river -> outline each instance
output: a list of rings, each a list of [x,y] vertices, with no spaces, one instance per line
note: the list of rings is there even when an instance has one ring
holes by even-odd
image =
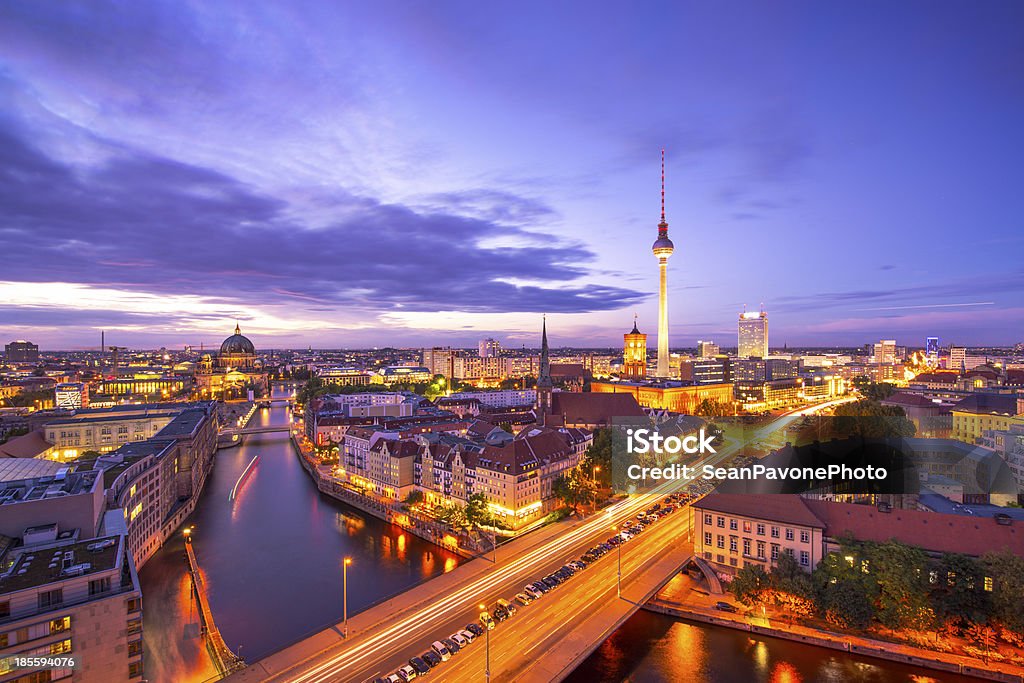
[[[811,683],[977,683],[977,679],[927,670],[876,659],[853,656],[826,649],[779,639],[760,637],[736,630],[682,621],[663,615],[640,610],[627,621],[566,679],[566,683],[610,683],[624,681],[635,683],[661,683],[669,681],[692,683]]]
[[[246,436],[243,446],[218,451],[214,468],[194,514],[184,524],[193,527],[192,538],[216,622],[228,646],[251,662],[342,618],[342,558],[353,558],[347,574],[349,615],[458,565],[459,557],[388,524],[320,494],[300,464],[286,432]],[[200,636],[197,611],[191,597],[181,534],[174,536],[139,572],[143,594],[146,679],[154,683],[181,683],[214,679],[217,675]],[[283,403],[256,412],[250,425],[284,425],[291,417]],[[260,462],[239,488],[234,501],[228,501],[231,490],[244,468],[257,453]],[[287,395],[279,388],[274,396]]]

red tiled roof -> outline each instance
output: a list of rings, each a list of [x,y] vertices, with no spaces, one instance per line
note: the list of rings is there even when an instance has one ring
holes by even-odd
[[[958,372],[927,372],[916,375],[910,382],[913,383],[931,383],[956,384],[959,377]]]
[[[566,424],[610,425],[613,418],[628,417],[644,417],[645,413],[632,394],[622,393],[591,393],[555,392],[552,396],[552,413],[563,417]]]
[[[1007,550],[1019,556],[1024,556],[1024,524],[1016,521],[1008,525],[999,524],[994,518],[899,509],[884,514],[872,506],[814,500],[805,500],[806,505],[826,524],[828,536],[835,538],[849,534],[860,540],[880,542],[895,540],[936,553],[959,553],[974,556],[981,556],[990,551],[997,552]]]
[[[46,441],[41,430],[37,430],[11,439],[0,445],[0,457],[21,458],[33,458],[43,453],[52,447],[52,444]]]
[[[814,528],[825,528],[825,524],[809,509],[806,501],[799,496],[790,494],[740,494],[712,493],[697,501],[692,506],[699,509],[765,520]]]

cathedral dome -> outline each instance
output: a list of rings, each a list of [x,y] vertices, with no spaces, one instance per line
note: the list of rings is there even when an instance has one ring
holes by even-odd
[[[256,352],[254,346],[250,340],[241,334],[239,326],[236,324],[235,334],[225,339],[220,348],[220,355],[224,356],[241,355],[255,355]]]

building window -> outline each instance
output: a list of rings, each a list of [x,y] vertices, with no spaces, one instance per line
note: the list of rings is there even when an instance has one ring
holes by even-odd
[[[736,537],[730,537],[729,548],[730,552],[734,553],[738,551],[738,546]]]
[[[713,543],[712,537],[712,533],[710,532],[705,532],[704,535],[704,544],[709,546]]]
[[[771,529],[771,534],[770,534],[772,538],[779,538],[780,536],[780,528],[777,526],[772,526]]]
[[[725,545],[725,537],[722,535],[718,535],[716,540],[716,544],[717,548],[724,549]]]
[[[737,558],[733,557],[732,556],[729,560],[730,565],[734,567],[736,567],[738,563]]]
[[[810,543],[810,532],[801,530],[800,535],[800,539],[801,543]]]
[[[722,516],[718,516],[716,522],[718,527],[721,528],[725,528],[725,518]]]
[[[746,556],[750,556],[751,552],[751,540],[748,538],[743,538],[743,554]]]
[[[765,559],[765,541],[757,541],[757,557],[762,560]]]
[[[55,589],[53,590],[40,592],[37,597],[38,605],[38,609],[48,609],[62,604],[63,600],[63,594],[62,589]]]
[[[89,594],[90,596],[104,593],[109,591],[111,587],[111,581],[110,577],[105,577],[89,581]]]
[[[801,566],[807,567],[810,563],[810,556],[808,551],[800,551],[800,562]]]
[[[704,516],[704,524],[709,525],[713,523],[712,519],[712,515],[708,513],[707,512]]]
[[[142,661],[129,662],[129,673],[128,671],[129,678],[137,678],[142,676],[143,670]]]
[[[794,530],[791,528],[786,528],[785,533],[785,537],[787,541],[793,541],[794,539]]]
[[[752,526],[750,521],[744,521],[743,524],[743,532],[749,534],[751,531],[751,526]]]
[[[770,557],[772,562],[776,562],[778,558],[780,549],[778,544],[771,544],[771,553]]]
[[[141,600],[138,598],[133,598],[126,601],[127,611],[130,613],[139,611],[141,608]]]
[[[66,616],[58,619],[51,620],[49,626],[49,633],[52,635],[66,630],[70,628],[70,616]]]
[[[762,523],[758,523],[756,526],[756,534],[762,536],[765,534],[765,525]]]
[[[735,518],[729,520],[729,528],[734,531],[738,529],[738,522]]]
[[[142,623],[141,619],[134,619],[127,622],[127,634],[130,635],[142,632]]]
[[[985,592],[989,592],[993,591],[993,581],[992,577],[984,577],[983,585]]]
[[[4,618],[9,617],[11,613],[10,608],[10,601],[0,601],[0,618]]]
[[[71,651],[71,639],[66,639],[53,643],[49,647],[50,655],[55,655],[64,654]]]
[[[130,643],[129,642],[128,651],[129,656],[139,656],[142,652],[142,640],[137,640]]]

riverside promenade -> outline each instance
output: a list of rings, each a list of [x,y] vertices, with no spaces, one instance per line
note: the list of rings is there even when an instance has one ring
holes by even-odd
[[[193,593],[196,598],[202,623],[202,630],[215,665],[222,675],[227,675],[246,666],[245,662],[228,648],[219,630],[216,626],[205,592],[204,584],[192,543],[187,541],[185,546]]]
[[[910,645],[806,627],[779,619],[725,612],[714,608],[715,602],[732,599],[703,591],[687,574],[680,574],[667,584],[662,591],[643,606],[647,610],[678,618],[740,630],[755,634],[789,640],[868,657],[883,659],[924,668],[1008,683],[1024,683],[1024,670],[1014,665],[998,662],[985,662],[977,658],[928,650]]]

